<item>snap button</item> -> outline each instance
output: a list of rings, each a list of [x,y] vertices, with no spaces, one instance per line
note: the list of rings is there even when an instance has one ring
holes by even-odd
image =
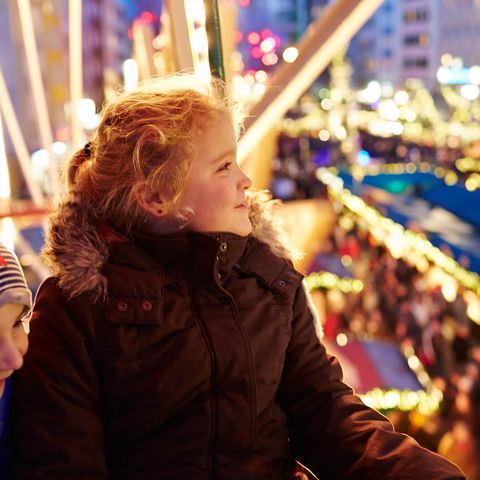
[[[117,310],[121,312],[125,312],[128,308],[128,304],[127,303],[123,301],[119,301],[116,306]]]
[[[220,245],[220,249],[222,252],[226,252],[228,247],[227,243],[226,242],[222,242]]]
[[[151,311],[153,307],[151,302],[147,300],[145,300],[141,302],[141,310],[145,312]]]
[[[281,287],[285,287],[286,286],[286,282],[283,280],[279,280],[278,283]]]

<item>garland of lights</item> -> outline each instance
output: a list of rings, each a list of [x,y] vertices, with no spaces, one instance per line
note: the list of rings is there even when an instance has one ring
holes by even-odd
[[[363,291],[364,285],[360,279],[354,279],[346,277],[342,278],[330,272],[324,271],[319,272],[314,272],[304,277],[308,291],[311,291],[322,288],[327,289],[336,289],[341,291],[344,293],[359,293]]]
[[[394,236],[402,242],[404,252],[409,249],[423,256],[428,260],[454,278],[466,288],[480,296],[480,276],[476,273],[467,270],[455,260],[444,253],[436,247],[423,235],[417,234],[409,230],[405,230],[404,227],[390,219],[382,216],[376,209],[368,205],[359,197],[354,195],[348,190],[343,187],[343,180],[321,167],[317,172],[317,178],[328,187],[329,195],[367,223],[369,230],[378,232],[380,237],[388,238]]]
[[[386,411],[394,409],[405,411],[417,410],[424,415],[429,415],[437,411],[443,399],[443,393],[431,383],[431,379],[425,370],[421,362],[415,354],[413,347],[407,346],[403,348],[402,353],[405,357],[410,368],[415,374],[419,382],[426,389],[417,391],[393,389],[385,390],[376,388],[360,396],[364,403],[373,408],[380,410]]]
[[[417,409],[422,415],[429,415],[438,411],[440,404],[443,398],[443,394],[439,389],[435,389],[431,392],[427,392],[422,390],[416,391],[392,389],[384,390],[376,388],[364,394],[358,396],[368,406],[377,410],[385,411],[392,410],[411,411]]]

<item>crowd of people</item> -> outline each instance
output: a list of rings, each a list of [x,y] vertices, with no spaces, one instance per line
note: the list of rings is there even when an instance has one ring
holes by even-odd
[[[480,363],[480,327],[469,319],[466,313],[466,303],[460,290],[453,301],[447,301],[442,294],[440,286],[430,281],[426,272],[422,273],[402,258],[394,258],[384,246],[378,244],[370,234],[357,228],[347,232],[337,226],[325,243],[322,252],[330,256],[337,255],[339,259],[348,259],[352,275],[363,280],[364,288],[362,292],[346,294],[338,303],[338,295],[326,295],[324,319],[325,336],[334,341],[339,332],[347,332],[361,338],[391,342],[401,346],[412,346],[433,382],[444,394],[439,412],[429,417],[423,417],[416,412],[408,413],[397,411],[389,414],[398,428],[412,435],[426,447],[443,455],[458,463],[467,474],[467,478],[480,479]]]

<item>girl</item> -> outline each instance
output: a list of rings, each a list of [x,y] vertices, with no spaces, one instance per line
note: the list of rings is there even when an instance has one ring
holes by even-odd
[[[302,283],[302,276],[293,267],[281,235],[272,217],[272,204],[265,194],[246,194],[251,183],[236,163],[237,123],[235,109],[218,80],[206,87],[191,74],[160,79],[151,87],[123,95],[104,110],[102,120],[89,145],[73,157],[68,170],[69,194],[52,219],[46,250],[54,275],[39,289],[32,328],[33,343],[18,381],[18,454],[15,471],[19,479],[256,479],[283,479],[295,476],[296,458],[322,478],[463,479],[461,471],[442,458],[421,448],[411,439],[396,432],[385,418],[364,405],[344,383],[338,362],[327,355],[316,334],[315,324]]]
[[[28,347],[28,340],[29,322],[31,314],[31,293],[27,286],[22,270],[15,255],[8,250],[0,242],[0,478],[4,479],[9,478],[8,473],[10,466],[11,447],[9,405],[10,395],[10,387],[8,377],[22,366],[24,356]]]

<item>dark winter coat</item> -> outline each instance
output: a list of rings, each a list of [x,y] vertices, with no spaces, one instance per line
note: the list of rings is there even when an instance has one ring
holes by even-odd
[[[272,224],[255,218],[255,232],[246,238],[230,234],[211,235],[189,232],[162,237],[135,234],[126,239],[103,227],[91,230],[76,205],[69,205],[53,221],[49,249],[57,266],[57,275],[47,280],[39,290],[31,331],[31,346],[17,380],[18,421],[16,426],[18,445],[16,471],[19,479],[43,479],[134,480],[159,479],[278,480],[290,477],[292,458],[297,458],[322,479],[462,479],[462,473],[444,459],[427,451],[406,436],[394,432],[389,421],[364,405],[343,382],[338,361],[327,355],[319,339],[299,273],[292,266]],[[250,208],[258,214],[259,203]]]

